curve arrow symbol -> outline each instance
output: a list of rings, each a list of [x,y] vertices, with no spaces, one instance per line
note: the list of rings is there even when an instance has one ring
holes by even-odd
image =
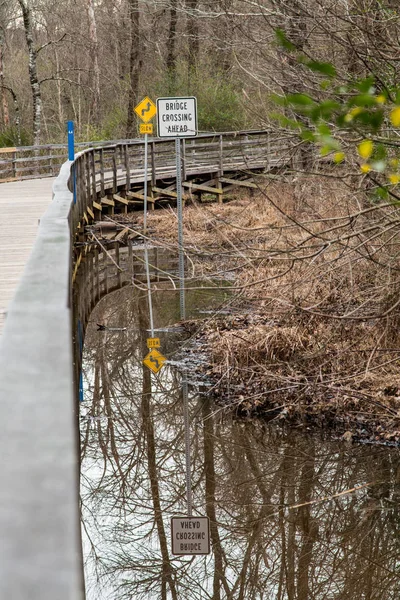
[[[155,363],[157,369],[161,368],[159,367],[159,363],[158,359],[152,356],[149,356],[149,360],[154,363]]]
[[[151,107],[151,105],[149,101],[147,104],[147,108],[143,108],[141,112],[141,113],[143,117],[145,113],[150,111]]]

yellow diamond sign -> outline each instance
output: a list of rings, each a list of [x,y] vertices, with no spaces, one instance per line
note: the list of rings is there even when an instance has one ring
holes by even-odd
[[[146,123],[152,119],[156,115],[157,111],[156,106],[152,100],[146,96],[134,109],[135,112],[144,123]]]
[[[143,360],[143,362],[152,372],[157,373],[163,367],[164,363],[167,359],[158,351],[153,347]]]

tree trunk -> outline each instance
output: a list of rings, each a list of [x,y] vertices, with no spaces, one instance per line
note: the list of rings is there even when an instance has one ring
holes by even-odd
[[[92,79],[93,93],[93,98],[91,110],[93,116],[93,120],[97,125],[99,122],[100,88],[100,79],[99,56],[99,48],[95,15],[94,8],[94,0],[86,0],[87,6],[87,11],[89,23],[89,36],[93,61],[93,75]]]
[[[129,15],[131,36],[130,51],[130,62],[129,66],[130,76],[130,83],[128,99],[128,111],[127,118],[126,137],[129,138],[135,137],[134,118],[134,108],[138,98],[138,91],[141,65],[140,56],[139,20],[139,11],[138,0],[128,0]]]
[[[3,30],[0,26],[0,84],[1,96],[2,118],[4,127],[8,129],[10,122],[8,104],[6,93],[6,90],[4,86],[4,35]]]
[[[25,36],[29,54],[29,73],[33,106],[33,145],[40,145],[41,127],[42,105],[40,86],[37,74],[37,52],[34,45],[32,26],[32,16],[31,9],[26,0],[18,0],[20,6],[22,10]]]
[[[190,79],[195,70],[198,61],[199,53],[199,31],[196,12],[198,3],[198,0],[187,0],[188,16],[187,26],[188,48],[188,80],[190,85]]]
[[[170,7],[170,20],[168,33],[167,46],[167,53],[166,64],[169,76],[169,93],[173,94],[175,93],[176,79],[176,38],[177,16],[177,0],[171,0]]]

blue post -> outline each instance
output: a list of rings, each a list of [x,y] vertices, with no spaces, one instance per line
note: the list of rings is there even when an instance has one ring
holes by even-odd
[[[68,141],[68,161],[75,161],[75,151],[74,147],[75,143],[74,136],[74,121],[67,121]],[[73,186],[73,200],[76,205],[76,179],[75,166],[72,166]]]
[[[73,161],[74,161],[75,157],[74,144],[74,123],[73,121],[69,121],[67,122],[68,134],[68,160]]]
[[[84,400],[83,381],[82,365],[83,349],[83,338],[82,323],[78,318],[77,331],[77,340],[79,349],[80,367],[79,382],[78,386],[79,390],[79,401],[81,402]]]

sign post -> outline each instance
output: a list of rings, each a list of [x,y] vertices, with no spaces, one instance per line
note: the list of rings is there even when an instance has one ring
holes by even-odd
[[[179,266],[180,296],[180,315],[182,321],[186,318],[183,228],[182,174],[180,138],[192,137],[197,135],[198,130],[197,123],[197,101],[195,97],[166,97],[157,99],[157,124],[158,136],[162,138],[175,138],[178,230]],[[188,519],[172,518],[172,553],[177,554],[209,554],[209,542],[206,550],[205,538],[201,537],[208,528],[208,521],[206,517],[192,518],[192,509],[191,468],[189,411],[188,400],[188,386],[186,370],[182,375],[182,389],[185,442],[187,508]],[[191,531],[192,527],[200,526],[207,520],[207,526],[201,531]],[[178,530],[174,532],[176,526]],[[179,527],[184,528],[179,531]],[[200,537],[190,537],[191,535]]]
[[[182,202],[182,186],[180,142],[180,138],[196,136],[198,131],[197,122],[197,99],[194,97],[166,97],[157,99],[157,124],[158,136],[162,138],[175,138],[176,165],[177,202],[178,222],[179,271],[180,289],[180,315],[182,320],[186,319],[185,302],[184,277],[183,225]]]
[[[145,134],[145,144],[144,148],[145,152],[144,161],[144,194],[143,223],[143,233],[145,237],[147,233],[147,195],[148,179],[147,175],[148,171],[148,133],[152,133],[153,129],[152,124],[147,123],[155,116],[157,110],[155,103],[147,96],[133,109],[139,118],[144,122],[140,124],[140,132]],[[148,299],[150,323],[151,337],[154,337],[154,328],[150,278],[147,241],[146,237],[144,238],[145,250],[145,259]],[[159,369],[155,370],[155,364],[150,360],[144,361],[154,372],[158,372]]]

